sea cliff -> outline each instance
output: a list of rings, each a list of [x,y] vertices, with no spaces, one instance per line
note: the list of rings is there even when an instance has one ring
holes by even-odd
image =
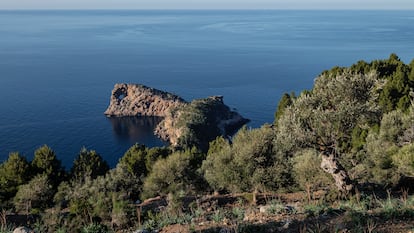
[[[104,114],[108,116],[118,117],[131,116],[152,116],[165,117],[171,108],[176,108],[185,104],[185,100],[178,96],[173,94],[138,84],[128,84],[123,83],[119,84],[115,84],[110,100],[110,104]]]

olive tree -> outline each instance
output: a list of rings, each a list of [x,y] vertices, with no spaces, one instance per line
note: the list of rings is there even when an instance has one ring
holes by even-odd
[[[347,172],[340,162],[345,152],[344,149],[351,141],[352,132],[355,127],[364,127],[367,123],[371,123],[379,118],[379,110],[376,106],[377,92],[380,83],[378,80],[376,73],[358,74],[345,70],[344,72],[334,75],[324,74],[317,78],[311,91],[303,93],[293,101],[292,105],[287,107],[283,115],[279,117],[278,126],[278,135],[279,145],[285,145],[285,149],[292,152],[306,148],[312,148],[317,150],[321,156],[321,168],[326,172],[331,174],[339,191],[347,194],[355,188]]]

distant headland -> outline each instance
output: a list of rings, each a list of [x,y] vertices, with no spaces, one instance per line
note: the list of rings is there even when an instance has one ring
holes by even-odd
[[[229,136],[249,121],[238,113],[230,110],[228,106],[224,104],[222,96],[213,96],[202,99],[198,99],[188,102],[177,95],[138,84],[129,84],[121,83],[115,85],[110,98],[110,103],[104,114],[109,117],[154,116],[163,117],[163,119],[155,128],[154,133],[162,139],[170,142],[172,146],[181,147],[196,146],[200,148],[207,148],[209,142],[218,136]]]

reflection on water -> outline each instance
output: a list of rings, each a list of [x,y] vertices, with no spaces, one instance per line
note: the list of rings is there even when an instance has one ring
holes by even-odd
[[[161,140],[154,135],[154,129],[158,123],[163,119],[159,117],[110,117],[107,119],[111,122],[114,135],[119,142],[124,143],[138,143],[143,144],[149,147],[160,146],[168,145],[168,143]]]

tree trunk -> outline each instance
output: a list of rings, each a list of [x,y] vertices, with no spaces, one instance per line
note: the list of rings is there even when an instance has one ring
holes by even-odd
[[[351,181],[347,172],[342,166],[339,162],[334,156],[334,155],[327,152],[322,152],[322,156],[321,167],[324,171],[330,174],[331,174],[335,181],[335,184],[340,192],[346,195],[354,191],[354,186]]]
[[[257,204],[257,197],[258,191],[257,187],[256,187],[253,192],[252,203],[254,206]]]

